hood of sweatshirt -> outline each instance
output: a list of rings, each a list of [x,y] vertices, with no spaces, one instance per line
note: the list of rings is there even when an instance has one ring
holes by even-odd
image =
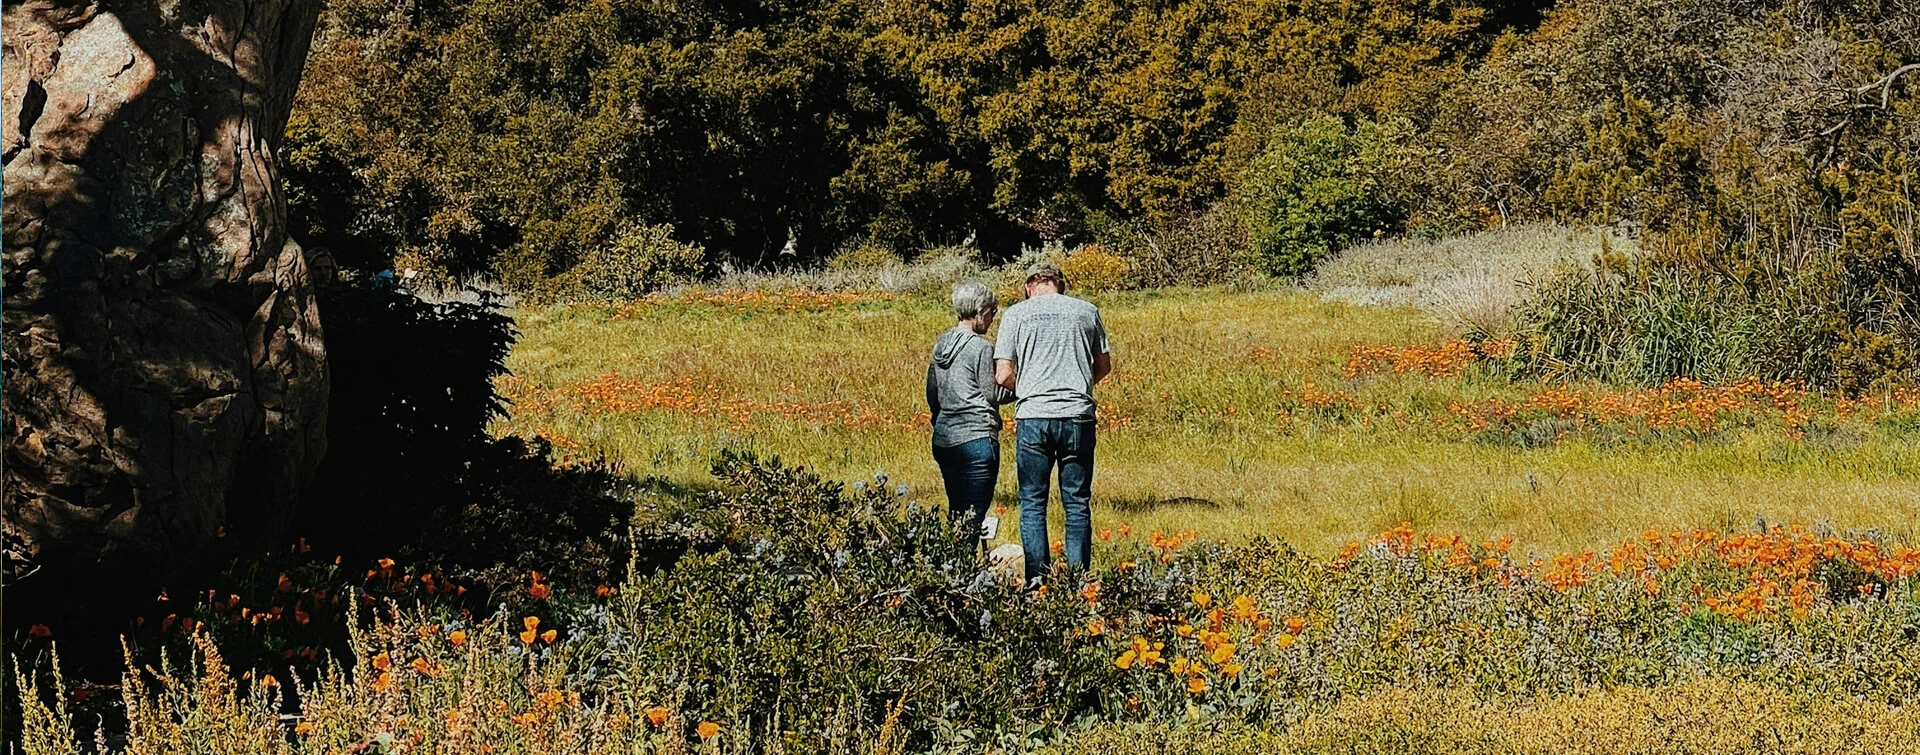
[[[933,356],[934,362],[940,369],[950,368],[966,344],[972,339],[980,337],[969,329],[956,327],[942,335],[935,345]]]

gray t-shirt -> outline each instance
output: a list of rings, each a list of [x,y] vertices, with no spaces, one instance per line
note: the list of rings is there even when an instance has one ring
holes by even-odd
[[[1094,357],[1109,353],[1109,342],[1097,307],[1088,302],[1062,294],[1046,294],[1018,303],[1006,310],[995,344],[994,359],[1013,361],[1016,371],[1017,419],[1093,419],[1097,409],[1092,394]]]

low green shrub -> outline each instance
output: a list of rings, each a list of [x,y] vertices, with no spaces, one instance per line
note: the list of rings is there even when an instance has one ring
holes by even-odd
[[[903,264],[903,259],[892,250],[882,245],[868,241],[845,247],[827,261],[826,268],[831,271],[840,272],[865,271]]]
[[[1237,203],[1217,202],[1204,211],[1179,215],[1159,224],[1145,220],[1119,221],[1097,214],[1090,218],[1089,230],[1097,245],[1128,261],[1130,275],[1139,287],[1202,286],[1243,283],[1258,277],[1249,242],[1247,226]]]
[[[1555,378],[1592,377],[1617,383],[1650,386],[1681,378],[1723,383],[1752,378],[1770,381],[1794,381],[1852,396],[1909,383],[1920,377],[1920,333],[1899,314],[1908,306],[1897,294],[1889,301],[1881,279],[1857,280],[1847,263],[1837,259],[1798,270],[1757,274],[1750,282],[1667,264],[1614,258],[1587,268],[1564,267],[1538,283],[1514,311],[1518,329],[1531,346],[1525,351],[1539,374]]]
[[[609,243],[588,249],[576,265],[544,285],[543,299],[590,299],[618,303],[634,300],[665,286],[691,280],[700,274],[706,260],[705,250],[698,244],[683,243],[674,239],[672,225],[649,225],[627,221],[618,225]]]

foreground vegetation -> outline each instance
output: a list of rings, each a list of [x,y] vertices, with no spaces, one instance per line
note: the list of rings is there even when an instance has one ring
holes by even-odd
[[[1102,416],[1095,529],[1201,530],[1211,537],[1275,536],[1315,554],[1330,555],[1346,541],[1408,521],[1478,538],[1509,534],[1537,547],[1566,551],[1598,547],[1652,527],[1744,528],[1756,520],[1822,523],[1911,535],[1920,458],[1912,436],[1920,427],[1920,395],[1893,389],[1854,401],[1774,383],[1670,384],[1648,390],[1593,382],[1542,382],[1513,342],[1457,340],[1468,324],[1432,312],[1501,309],[1480,286],[1447,281],[1406,284],[1435,268],[1421,244],[1403,244],[1369,273],[1350,268],[1313,289],[1205,289],[1096,293],[1115,343],[1117,374],[1097,391]],[[772,280],[734,291],[692,290],[627,304],[530,307],[518,313],[523,340],[508,360],[514,374],[499,383],[515,409],[496,430],[542,436],[580,458],[604,455],[632,473],[698,486],[713,452],[733,447],[776,452],[834,479],[861,479],[880,469],[925,504],[941,500],[918,384],[932,337],[950,324],[936,279],[921,294],[875,291],[868,287],[843,291],[783,290]],[[1534,250],[1546,238],[1565,246],[1574,232],[1529,230],[1508,236],[1536,265],[1554,263]],[[1433,311],[1344,304],[1367,296],[1416,298]],[[1012,469],[1006,463],[998,496],[1011,503]],[[1490,282],[1525,270],[1496,264]]]
[[[220,647],[279,626],[228,620],[246,606],[215,604],[207,622],[169,628],[192,649],[169,663],[131,667],[122,685],[126,742],[102,751],[303,752],[751,752],[1024,752],[1056,742],[1070,752],[1145,751],[1188,743],[1218,752],[1544,751],[1572,741],[1590,749],[1666,731],[1696,752],[1862,751],[1913,740],[1919,680],[1920,552],[1893,544],[1775,527],[1751,533],[1649,530],[1613,549],[1534,560],[1514,556],[1511,540],[1475,541],[1398,526],[1325,559],[1304,556],[1268,539],[1233,547],[1183,534],[1129,532],[1107,546],[1120,557],[1031,594],[986,567],[934,512],[871,485],[858,493],[775,463],[727,455],[715,467],[720,489],[638,523],[636,541],[676,547],[673,564],[587,593],[551,588],[534,574],[510,609],[485,618],[453,611],[431,579],[388,561],[368,577],[386,585],[421,584],[355,611],[350,652],[296,670],[228,668]],[[76,748],[66,690],[44,677],[24,684],[22,753],[52,755]],[[1414,738],[1479,712],[1487,719],[1433,741]]]

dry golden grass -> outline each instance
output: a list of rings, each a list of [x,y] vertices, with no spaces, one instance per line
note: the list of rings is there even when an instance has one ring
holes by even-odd
[[[1758,684],[1705,680],[1647,688],[1624,688],[1529,700],[1484,701],[1454,690],[1395,690],[1345,701],[1284,731],[1225,730],[1184,732],[1153,725],[1105,726],[1053,752],[1058,755],[1079,753],[1217,755],[1260,753],[1370,755],[1445,753],[1449,755],[1746,755],[1920,752],[1920,710],[1908,706],[1798,694]]]
[[[1446,425],[1449,404],[1525,400],[1545,387],[1472,371],[1459,378],[1393,374],[1349,379],[1341,370],[1355,346],[1434,344],[1446,339],[1434,317],[1416,310],[1347,305],[1298,291],[1173,290],[1097,295],[1115,344],[1116,378],[1097,390],[1103,413],[1095,487],[1095,528],[1131,524],[1136,530],[1199,531],[1210,537],[1276,536],[1320,554],[1403,521],[1478,537],[1508,535],[1546,551],[1578,551],[1614,543],[1649,527],[1745,529],[1757,518],[1908,535],[1920,512],[1920,447],[1911,441],[1911,416],[1816,419],[1824,431],[1803,438],[1764,423],[1707,437],[1619,443],[1575,438],[1537,446],[1493,441]],[[548,435],[569,453],[606,453],[634,472],[699,485],[711,454],[722,447],[751,446],[851,482],[881,471],[920,499],[941,500],[938,476],[926,446],[921,385],[929,343],[950,321],[936,296],[784,293],[745,295],[690,292],[626,306],[529,308],[516,312],[523,335],[502,386],[518,405],[498,431]],[[1340,396],[1364,411],[1320,413],[1303,404],[1315,392]],[[1009,452],[998,496],[1011,504],[1014,478]]]

